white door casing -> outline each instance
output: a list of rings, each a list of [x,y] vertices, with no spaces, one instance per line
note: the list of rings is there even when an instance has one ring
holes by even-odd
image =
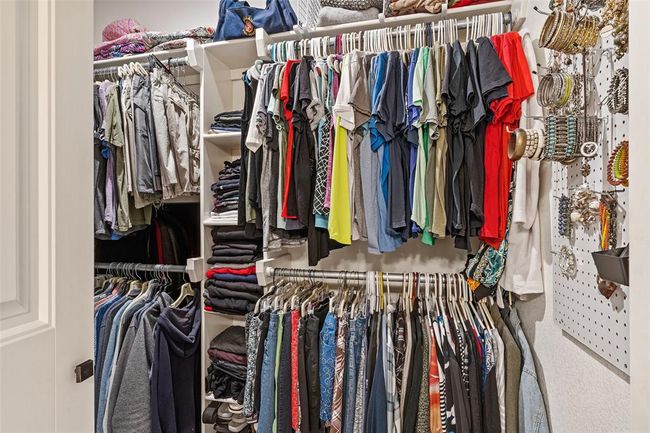
[[[42,432],[91,432],[93,428],[93,391],[92,378],[80,384],[75,383],[74,366],[93,357],[92,273],[93,254],[92,97],[92,0],[0,0],[0,175],[0,433]]]

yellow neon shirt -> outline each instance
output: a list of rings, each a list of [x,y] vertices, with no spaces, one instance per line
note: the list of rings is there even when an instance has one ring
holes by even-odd
[[[330,210],[328,224],[328,229],[330,238],[342,244],[347,245],[351,244],[351,215],[349,189],[347,149],[347,130],[340,125],[340,117],[336,116],[336,123],[332,164],[331,192],[330,197]]]

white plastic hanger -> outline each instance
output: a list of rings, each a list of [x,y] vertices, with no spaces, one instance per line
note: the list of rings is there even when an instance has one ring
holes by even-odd
[[[178,308],[184,300],[188,297],[193,297],[195,296],[195,292],[191,285],[188,283],[184,283],[181,287],[181,291],[179,297],[172,303],[171,307],[174,308]]]

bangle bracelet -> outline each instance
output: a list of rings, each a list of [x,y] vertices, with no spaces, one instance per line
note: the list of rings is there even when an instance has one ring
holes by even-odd
[[[515,161],[519,160],[524,155],[526,148],[527,139],[527,135],[526,130],[520,128],[516,128],[510,135],[508,146],[508,155],[510,160]]]
[[[629,173],[629,144],[628,140],[623,140],[613,149],[608,161],[607,168],[607,181],[613,186],[617,186],[621,185],[627,187],[629,183],[628,179]]]

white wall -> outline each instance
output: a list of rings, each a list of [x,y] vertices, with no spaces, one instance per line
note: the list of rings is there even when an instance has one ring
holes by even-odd
[[[526,333],[539,359],[538,373],[546,393],[549,414],[554,433],[620,433],[630,431],[630,388],[628,379],[588,349],[563,332],[553,321],[552,280],[549,225],[548,220],[544,231],[547,235],[545,284],[547,288],[547,294],[527,302],[518,304]],[[217,13],[217,1],[140,0],[132,1],[95,0],[95,42],[101,40],[101,29],[114,18],[131,17],[153,30],[178,30],[198,25],[215,25]],[[388,257],[371,257],[359,268],[407,271],[440,271],[448,267],[449,271],[458,270],[462,265],[462,259],[447,248],[441,258],[427,264],[417,258],[421,254],[427,254],[426,247],[411,243],[405,249],[392,254]],[[350,269],[354,261],[366,259],[362,245],[340,252],[334,252],[330,258],[322,261],[321,266],[327,269],[345,268]],[[538,34],[545,17],[533,11],[531,6],[535,5],[544,10],[548,10],[548,2],[544,0],[530,0],[530,9],[525,26],[532,30],[533,35]],[[550,191],[550,172],[545,189]],[[251,4],[260,6],[263,0],[257,0]],[[300,253],[295,250],[292,254],[296,260]],[[549,207],[549,193],[544,204]]]

